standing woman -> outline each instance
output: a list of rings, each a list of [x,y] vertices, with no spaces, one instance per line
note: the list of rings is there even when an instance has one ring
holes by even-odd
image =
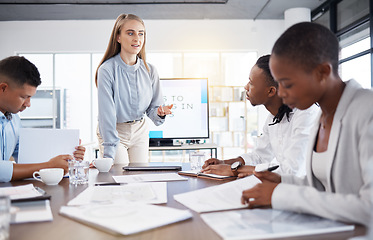
[[[271,172],[253,173],[263,181],[250,189],[243,192],[242,201],[252,207],[256,206],[269,205],[276,209],[312,214],[331,219],[352,223],[369,224],[371,208],[370,191],[371,187],[369,164],[373,159],[373,109],[371,105],[373,101],[373,92],[369,89],[363,89],[354,79],[343,82],[338,73],[339,42],[333,33],[323,26],[318,24],[305,22],[294,25],[287,30],[275,43],[270,60],[270,67],[272,74],[279,85],[279,95],[290,108],[306,109],[317,101],[321,109],[321,113],[318,117],[314,128],[311,132],[306,162],[307,176],[303,178],[285,175],[281,176]]]
[[[144,117],[145,113],[157,126],[162,124],[165,120],[165,116],[171,113],[172,105],[163,107],[163,97],[161,92],[158,73],[154,67],[146,62],[145,51],[145,34],[146,34],[144,22],[137,16],[130,14],[121,14],[116,20],[107,49],[101,62],[97,70],[95,79],[98,90],[98,129],[97,134],[100,146],[100,150],[101,156],[106,157],[113,158],[115,163],[144,162],[148,162],[149,135],[147,123]]]

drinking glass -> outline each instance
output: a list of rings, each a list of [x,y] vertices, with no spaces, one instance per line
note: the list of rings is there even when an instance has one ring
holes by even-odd
[[[10,215],[10,198],[7,196],[1,195],[0,198],[0,240],[7,240],[9,239],[9,235]]]
[[[193,151],[189,153],[189,159],[191,167],[191,170],[201,170],[202,165],[203,166],[205,159],[205,153],[197,151]]]
[[[86,184],[88,183],[89,173],[89,163],[88,161],[70,160],[68,164],[69,168],[69,176],[70,184],[78,185],[81,184]]]

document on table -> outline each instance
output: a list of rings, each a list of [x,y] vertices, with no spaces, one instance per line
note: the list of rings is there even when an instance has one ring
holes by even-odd
[[[143,204],[128,203],[130,204],[115,204],[101,205],[103,204],[86,205],[78,207],[64,206],[60,208],[60,214],[73,219],[108,232],[116,234],[128,235],[144,231],[162,226],[192,218],[192,215],[189,210],[180,210],[167,207]]]
[[[1,187],[0,190],[0,195],[7,195],[12,200],[24,199],[29,198],[33,198],[38,197],[44,195],[36,189],[33,185],[34,184],[28,184],[26,185],[17,186],[11,187]]]
[[[315,216],[277,210],[269,209],[255,209],[251,210],[239,210],[201,214],[201,218],[218,234],[224,239],[230,240],[247,239],[287,238],[291,237],[307,235],[322,234],[335,232],[350,231],[354,230],[354,225],[349,225]]]
[[[188,180],[187,178],[179,176],[177,173],[163,173],[161,174],[147,174],[127,175],[113,176],[113,179],[118,183],[127,183],[146,182],[155,182],[176,181],[181,181]]]
[[[86,189],[76,197],[67,203],[69,206],[80,205],[85,205],[95,203],[107,204],[116,203],[121,203],[134,202],[141,203],[158,204],[167,203],[167,183],[163,182],[157,182],[153,183],[131,183],[131,184],[111,186],[112,185],[102,186],[91,186]]]
[[[248,205],[242,205],[241,202],[242,191],[251,188],[262,181],[252,175],[247,177],[230,182],[219,185],[201,189],[185,193],[174,195],[174,199],[189,208],[199,213],[203,212],[207,212],[224,210],[244,208]]]
[[[68,154],[72,155],[75,150],[75,147],[79,145],[79,129],[48,129],[26,128],[20,128],[19,146],[19,150],[18,163],[36,163],[47,162],[52,158],[62,154]]]
[[[16,223],[39,222],[48,221],[52,221],[53,217],[50,205],[50,201],[48,200],[41,200],[39,201],[28,201],[12,203],[11,206],[11,221],[9,221],[13,224]]]

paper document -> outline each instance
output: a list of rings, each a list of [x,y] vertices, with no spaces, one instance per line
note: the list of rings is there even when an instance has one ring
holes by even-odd
[[[13,200],[21,199],[38,197],[44,195],[36,189],[33,185],[34,184],[28,184],[26,185],[11,187],[1,187],[0,190],[0,195],[5,195],[9,196],[10,199]]]
[[[103,205],[99,204],[76,207],[63,206],[60,210],[60,214],[76,220],[93,226],[105,231],[116,234],[128,235],[162,226],[192,218],[192,214],[187,210],[180,210],[166,207],[142,204],[132,204],[115,204]]]
[[[156,182],[175,181],[179,181],[188,180],[187,178],[179,176],[177,173],[163,173],[161,174],[147,174],[127,175],[113,176],[113,179],[118,183],[127,183],[146,182]]]
[[[91,186],[86,189],[76,197],[67,203],[69,206],[80,205],[85,205],[94,203],[109,204],[116,203],[120,203],[124,204],[128,202],[145,203],[158,204],[167,203],[167,183],[163,182],[158,182],[154,183],[134,183],[123,185],[109,186]]]
[[[307,235],[322,234],[335,232],[350,231],[354,230],[354,225],[349,225],[325,219],[315,216],[295,213],[270,209],[258,209],[248,210],[239,210],[201,214],[201,218],[217,233],[224,239],[230,240],[247,239],[261,239],[286,238]]]
[[[79,130],[75,129],[48,129],[26,128],[21,128],[20,130],[18,163],[37,163],[46,162],[58,155],[64,154],[68,154],[72,155],[75,150],[75,147],[79,145]]]
[[[174,199],[189,208],[199,213],[203,212],[207,212],[225,210],[243,208],[247,207],[247,205],[242,205],[241,202],[242,191],[251,188],[262,181],[252,175],[245,178],[226,183],[216,186],[201,189],[185,193],[174,195]]]
[[[51,221],[53,220],[53,216],[51,211],[50,202],[49,200],[42,200],[40,201],[31,201],[12,203],[11,206],[11,223],[19,223],[36,222]]]

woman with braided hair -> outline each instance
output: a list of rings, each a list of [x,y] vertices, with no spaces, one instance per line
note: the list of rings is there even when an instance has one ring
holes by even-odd
[[[269,114],[263,128],[263,134],[258,139],[256,148],[250,153],[243,154],[236,158],[225,160],[220,160],[215,158],[209,159],[205,162],[202,171],[208,173],[231,176],[236,175],[243,177],[251,174],[257,164],[265,163],[269,163],[273,161],[277,162],[280,166],[277,172],[281,174],[289,174],[301,176],[305,175],[305,166],[306,150],[309,135],[312,124],[315,120],[318,110],[318,106],[313,106],[306,110],[291,109],[283,103],[282,99],[277,95],[278,84],[272,77],[269,67],[270,54],[259,58],[251,70],[248,84],[245,87],[247,98],[253,106],[264,105],[269,112]],[[237,169],[232,169],[231,164],[239,162]]]

